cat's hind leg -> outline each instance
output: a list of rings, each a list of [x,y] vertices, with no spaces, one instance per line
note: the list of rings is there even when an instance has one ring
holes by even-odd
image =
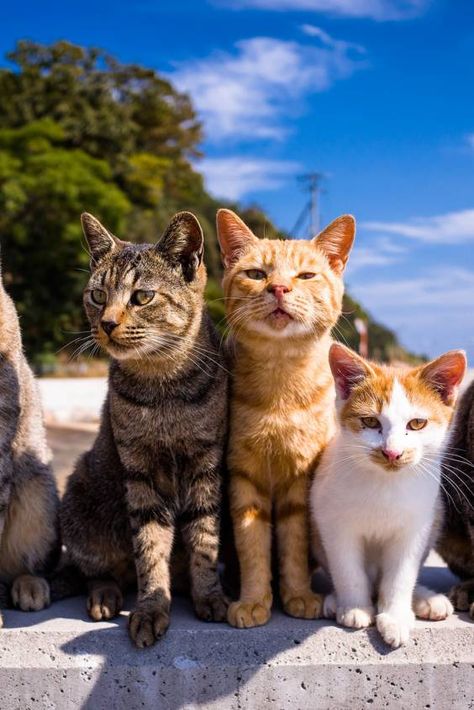
[[[23,611],[38,611],[50,606],[50,590],[48,582],[43,578],[38,576],[27,574],[17,576],[12,585],[11,594],[13,605]]]
[[[116,581],[111,578],[89,579],[88,586],[87,610],[90,617],[93,621],[110,620],[119,614],[123,606],[123,596],[120,588]]]
[[[413,610],[416,616],[421,619],[437,621],[445,619],[453,613],[453,606],[449,599],[444,595],[433,591],[421,585],[416,585],[413,596]]]

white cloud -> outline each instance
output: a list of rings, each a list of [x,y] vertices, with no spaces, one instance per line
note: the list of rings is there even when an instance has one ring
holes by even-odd
[[[225,158],[209,158],[202,160],[199,164],[199,168],[204,174],[207,187],[215,196],[232,200],[237,200],[251,191],[260,190],[271,190],[279,188],[290,177],[301,168],[297,163],[289,161],[281,161],[242,157],[229,157]]]
[[[403,343],[413,350],[434,356],[452,348],[466,348],[472,362],[474,355],[474,310],[471,306],[474,292],[474,271],[458,267],[447,267],[430,270],[419,276],[396,279],[396,272],[391,279],[370,280],[362,279],[350,283],[350,290],[376,318],[395,330]]]
[[[348,272],[349,276],[362,269],[379,266],[388,266],[402,261],[404,256],[408,252],[407,248],[394,241],[388,237],[381,237],[371,244],[367,245],[356,246],[351,255],[348,266]]]
[[[474,150],[474,133],[471,133],[466,136],[466,141],[469,147]]]
[[[425,8],[430,0],[221,0],[221,4],[225,4],[235,8],[247,8],[251,7],[259,9],[279,11],[309,11],[336,16],[356,18],[368,18],[380,21],[409,19],[418,16]]]
[[[403,222],[366,222],[361,225],[362,229],[388,234],[395,234],[403,237],[415,239],[426,243],[439,244],[465,243],[474,242],[474,209],[468,209],[430,217],[416,217]]]
[[[343,41],[334,39],[321,30],[317,35],[313,33],[316,43],[311,45],[265,37],[256,37],[237,42],[233,53],[218,51],[201,60],[192,60],[178,64],[171,78],[180,90],[190,93],[204,122],[207,140],[216,142],[231,138],[258,139],[282,139],[287,131],[283,124],[283,119],[296,114],[304,97],[309,94],[326,90],[337,80],[348,76],[366,63],[361,60],[361,48]]]

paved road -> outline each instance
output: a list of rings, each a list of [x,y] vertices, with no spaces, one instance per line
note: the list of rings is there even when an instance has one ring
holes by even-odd
[[[95,432],[81,429],[57,426],[49,426],[47,429],[49,444],[53,452],[53,467],[58,483],[61,492],[63,492],[66,479],[71,472],[75,462],[79,455],[88,449],[91,445],[95,437]]]

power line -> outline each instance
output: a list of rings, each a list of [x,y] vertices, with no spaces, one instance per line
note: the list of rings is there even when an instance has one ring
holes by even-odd
[[[292,237],[298,237],[300,229],[309,217],[309,229],[308,236],[312,237],[320,231],[320,211],[319,206],[322,189],[321,184],[325,177],[324,173],[312,172],[298,176],[297,180],[305,186],[304,189],[309,192],[309,199],[297,219],[293,228],[290,233]]]

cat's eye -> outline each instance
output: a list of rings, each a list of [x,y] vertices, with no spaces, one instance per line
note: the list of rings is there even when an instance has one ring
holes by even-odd
[[[418,418],[417,418],[410,420],[407,424],[407,429],[414,431],[417,431],[422,429],[425,428],[428,422],[426,419]]]
[[[92,300],[94,304],[99,305],[103,305],[105,304],[107,300],[107,296],[106,292],[100,289],[93,289],[90,293],[91,300]]]
[[[266,272],[260,269],[250,269],[245,272],[248,278],[249,278],[253,280],[261,280],[265,278],[266,278]]]
[[[130,300],[133,305],[143,306],[148,304],[154,299],[155,292],[151,290],[137,290],[133,292]]]
[[[375,417],[364,417],[360,419],[362,423],[366,428],[374,429],[378,429],[381,428],[380,421]]]
[[[298,275],[297,277],[298,279],[307,280],[315,278],[317,274],[316,274],[312,272],[303,272],[299,274]]]

